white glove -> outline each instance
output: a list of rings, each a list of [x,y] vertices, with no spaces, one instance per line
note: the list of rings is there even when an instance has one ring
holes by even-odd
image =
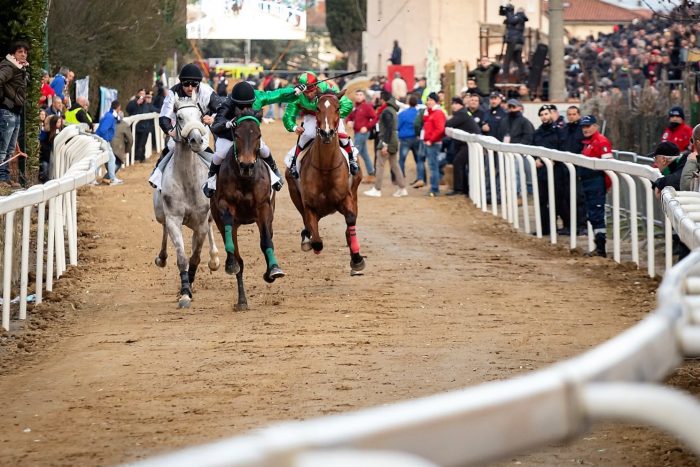
[[[295,95],[298,96],[304,92],[307,88],[308,87],[304,84],[297,84],[299,85],[295,86],[294,91]]]
[[[232,120],[230,120],[226,122],[225,127],[228,129],[230,129],[234,127],[234,121]]]

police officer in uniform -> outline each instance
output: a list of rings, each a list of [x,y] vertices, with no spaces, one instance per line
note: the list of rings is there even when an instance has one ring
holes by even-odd
[[[605,213],[606,191],[606,177],[603,171],[590,169],[582,167],[577,167],[583,190],[587,217],[594,231],[595,251],[591,253],[602,257],[606,257],[606,234]],[[599,133],[599,128],[596,117],[592,115],[582,117],[580,124],[584,135],[582,155],[593,158],[612,159],[612,144],[606,137]]]

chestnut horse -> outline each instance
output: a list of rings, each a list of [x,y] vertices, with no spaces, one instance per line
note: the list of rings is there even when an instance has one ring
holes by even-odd
[[[243,280],[244,263],[240,254],[237,233],[240,225],[257,223],[260,236],[260,247],[265,257],[267,266],[263,277],[266,282],[271,283],[285,275],[279,266],[274,252],[272,227],[275,205],[275,193],[271,188],[270,172],[267,165],[259,159],[261,135],[260,126],[260,115],[247,108],[236,115],[233,133],[233,145],[229,154],[223,162],[217,178],[217,189],[211,200],[211,213],[224,240],[227,256],[224,269],[227,273],[236,275],[238,291],[238,299],[235,309],[240,310],[248,309]]]
[[[339,109],[339,99],[344,93],[337,94],[330,92],[319,95],[317,107],[317,134],[306,154],[300,159],[300,180],[294,179],[288,169],[285,174],[288,184],[291,199],[303,218],[304,228],[301,233],[302,240],[301,247],[304,252],[312,249],[319,255],[323,248],[323,242],[319,234],[318,222],[321,218],[339,211],[345,218],[346,226],[346,239],[350,252],[351,275],[361,274],[365,264],[356,235],[356,224],[358,212],[357,190],[362,178],[362,171],[350,178],[348,163],[340,148],[337,129],[340,120]]]

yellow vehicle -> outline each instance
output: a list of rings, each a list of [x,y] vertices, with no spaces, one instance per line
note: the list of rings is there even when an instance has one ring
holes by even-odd
[[[261,65],[253,63],[246,64],[240,63],[226,63],[222,64],[218,64],[213,67],[215,74],[225,73],[229,77],[236,79],[243,79],[251,74],[256,76],[263,71],[263,67]]]

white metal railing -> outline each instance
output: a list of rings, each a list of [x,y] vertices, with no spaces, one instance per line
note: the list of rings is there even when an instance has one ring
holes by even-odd
[[[150,120],[154,120],[155,134],[155,140],[156,149],[158,152],[162,151],[164,144],[164,134],[159,125],[159,113],[148,113],[146,114],[141,114],[124,117],[124,121],[131,125],[131,129],[133,140],[132,147],[126,160],[123,166],[127,167],[134,164],[135,160],[136,130],[136,124],[141,121]],[[145,158],[147,159],[151,156],[151,152],[150,148],[152,147],[151,136],[150,134],[146,144]]]
[[[53,165],[51,169],[54,179],[42,185],[36,185],[5,197],[0,197],[0,216],[5,215],[5,232],[4,236],[2,326],[8,332],[10,328],[13,256],[14,219],[17,212],[22,211],[19,319],[26,319],[30,246],[30,238],[33,230],[36,237],[36,261],[35,302],[41,303],[43,290],[52,291],[54,278],[59,278],[66,269],[66,243],[68,248],[68,261],[70,265],[77,265],[78,252],[77,237],[77,188],[95,181],[97,168],[108,160],[109,144],[100,138],[85,132],[77,125],[70,125],[60,132],[54,142]],[[31,221],[33,210],[37,210],[35,227]],[[48,204],[48,219],[45,213]]]
[[[684,357],[700,357],[700,250],[696,250],[667,272],[658,291],[658,309],[627,331],[579,356],[532,373],[505,381],[485,383],[474,387],[345,414],[324,417],[307,421],[282,423],[244,435],[131,464],[139,467],[220,466],[263,467],[276,466],[315,467],[339,465],[425,466],[437,465],[452,466],[477,465],[550,443],[565,441],[586,431],[592,422],[614,420],[649,424],[675,435],[700,456],[700,402],[680,390],[649,383],[661,381],[681,364]],[[690,247],[700,246],[700,193],[678,193],[668,187],[662,194],[663,207],[681,238]]]
[[[532,186],[535,232],[538,237],[542,238],[542,231],[536,163],[535,158],[540,158],[547,169],[547,189],[549,209],[550,241],[554,244],[558,242],[556,226],[555,183],[552,162],[561,162],[567,167],[569,174],[570,246],[573,250],[577,245],[577,236],[573,234],[577,229],[577,185],[576,166],[604,171],[612,181],[612,228],[613,260],[621,262],[620,192],[623,181],[629,194],[630,210],[629,216],[631,239],[631,259],[640,267],[638,228],[637,181],[642,184],[645,194],[645,214],[646,262],[648,274],[652,277],[656,275],[655,260],[655,235],[654,208],[655,198],[651,183],[662,175],[657,169],[644,165],[611,159],[596,159],[576,154],[527,145],[501,143],[494,138],[471,134],[455,129],[447,129],[447,134],[452,138],[469,143],[469,195],[477,207],[486,212],[490,209],[486,200],[490,198],[492,215],[500,215],[517,228],[521,228],[521,215],[523,230],[527,233],[532,232],[526,177],[525,163],[529,165]],[[671,224],[665,221],[665,248],[666,270],[672,267]],[[594,236],[589,223],[588,234],[588,249],[593,250]],[[518,191],[520,195],[521,206],[518,206]],[[500,188],[495,176],[499,176]],[[488,172],[489,180],[485,180]]]
[[[539,371],[505,381],[487,383],[474,387],[361,411],[300,422],[283,423],[245,435],[132,464],[142,467],[170,466],[292,466],[367,465],[374,454],[378,459],[388,451],[396,451],[418,457],[380,465],[477,465],[528,449],[571,438],[586,431],[592,421],[616,420],[650,424],[674,434],[700,455],[700,405],[696,399],[678,390],[649,383],[662,380],[680,364],[684,356],[700,356],[700,251],[696,251],[668,272],[659,290],[659,306],[656,312],[622,334],[582,355]]]

